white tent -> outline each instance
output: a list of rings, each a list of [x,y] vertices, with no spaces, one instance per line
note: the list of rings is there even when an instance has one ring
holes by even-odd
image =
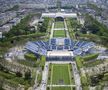
[[[57,13],[42,13],[42,17],[49,17],[53,18],[60,17],[64,17],[62,18],[68,17],[77,18],[77,14],[75,13],[65,13],[59,12]]]

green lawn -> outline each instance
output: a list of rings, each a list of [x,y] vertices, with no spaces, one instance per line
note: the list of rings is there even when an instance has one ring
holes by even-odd
[[[49,67],[48,84],[49,85],[74,85],[74,83],[75,85],[73,76],[72,72],[72,68],[71,64],[50,64]],[[61,87],[50,87],[46,90],[74,90],[73,87],[63,87],[59,86]]]
[[[55,28],[64,28],[64,22],[60,21],[56,22],[55,23],[54,29]]]
[[[64,30],[55,30],[53,34],[53,37],[66,37],[66,34]]]
[[[49,78],[51,78],[49,82],[50,82],[50,84],[64,85],[64,84],[68,85],[72,84],[71,76],[72,76],[70,69],[70,65],[68,64],[52,64],[51,67],[51,74],[50,72],[51,77]]]

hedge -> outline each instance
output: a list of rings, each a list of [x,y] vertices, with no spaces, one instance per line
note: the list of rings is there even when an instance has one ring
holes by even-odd
[[[84,61],[87,61],[92,60],[97,58],[99,54],[91,54],[89,55],[88,55],[84,57],[83,58]]]
[[[83,62],[82,64],[83,60],[79,55],[77,58],[76,56],[76,62],[78,69],[82,68],[83,66]]]
[[[35,55],[31,53],[27,53],[26,55],[25,53],[25,58],[29,60],[34,60],[32,61],[37,60],[36,56]]]
[[[45,65],[46,59],[46,57],[45,56],[41,56],[41,61],[40,65],[42,68],[43,71]]]

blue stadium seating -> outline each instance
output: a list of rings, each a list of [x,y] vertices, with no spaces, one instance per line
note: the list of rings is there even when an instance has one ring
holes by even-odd
[[[57,46],[57,50],[63,50],[63,46]]]
[[[84,52],[85,52],[89,51],[93,46],[94,48],[94,43],[93,42],[79,41],[74,41],[70,39],[66,38],[64,38],[64,45],[57,45],[57,41],[56,38],[54,38],[46,42],[43,41],[29,42],[26,44],[26,49],[34,53],[36,53],[42,55],[46,55],[47,53],[47,51],[58,50],[68,50],[73,52],[75,56],[76,55],[80,55]]]
[[[81,55],[82,51],[82,50],[83,49],[79,48],[73,51],[74,56],[75,55]]]
[[[56,46],[52,46],[52,50],[56,50]]]
[[[50,42],[51,45],[56,45],[56,39],[51,39]]]
[[[69,50],[69,46],[64,46],[65,51],[66,50]]]
[[[65,45],[70,45],[71,41],[70,39],[65,39],[64,42]]]

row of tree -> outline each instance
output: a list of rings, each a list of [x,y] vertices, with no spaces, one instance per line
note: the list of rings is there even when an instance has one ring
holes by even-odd
[[[19,23],[15,26],[13,26],[11,30],[7,33],[6,34],[5,36],[9,38],[14,36],[25,35],[32,33],[31,32],[29,28],[29,22],[31,19],[33,15],[30,14],[25,17],[26,18],[21,19],[20,23]]]
[[[16,83],[12,85],[14,86],[14,87],[19,85],[20,84],[25,86],[23,87],[28,87],[34,84],[34,79],[32,73],[34,73],[30,70],[32,69],[27,69],[27,66],[26,68],[22,66],[22,68],[19,64],[19,66],[8,62],[6,61],[2,61],[1,59],[0,66],[0,77],[1,77],[6,81],[3,83],[6,83],[10,86],[12,86],[11,83]],[[10,82],[7,82],[8,81]]]
[[[44,18],[44,21],[38,24],[38,31],[42,32],[46,32],[48,28],[49,20],[51,19],[47,18]]]
[[[100,43],[101,43],[106,46],[108,46],[108,42],[107,44],[108,40],[108,28],[103,24],[99,22],[91,16],[87,14],[85,16],[85,22],[84,26],[86,27],[83,28],[83,32],[89,31],[90,33],[95,35],[100,39]],[[96,41],[97,41],[97,40],[96,39]]]

